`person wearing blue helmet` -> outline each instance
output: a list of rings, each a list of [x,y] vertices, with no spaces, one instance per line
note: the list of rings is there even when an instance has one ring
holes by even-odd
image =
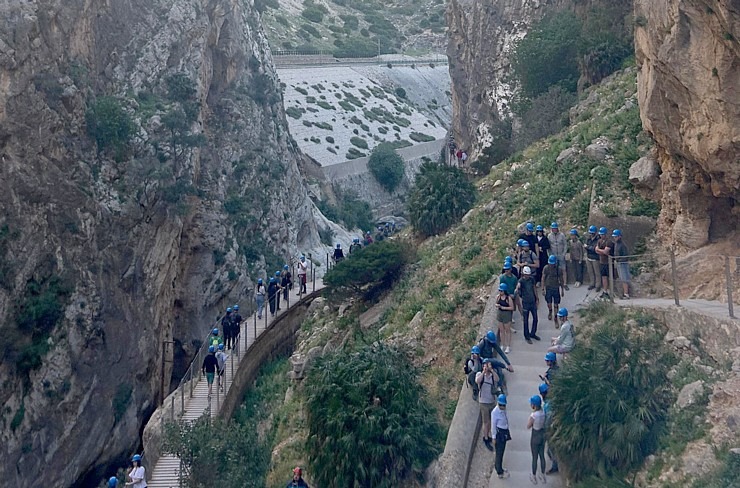
[[[293,286],[292,278],[292,274],[289,267],[286,263],[283,267],[282,278],[281,283],[283,298],[286,304],[288,304],[289,289],[290,291]]]
[[[525,224],[524,232],[519,235],[519,239],[523,240],[528,242],[530,246],[530,250],[535,251],[536,242],[536,238],[534,233],[535,227],[530,221]]]
[[[279,286],[275,278],[271,277],[268,284],[267,289],[268,300],[270,312],[272,317],[274,317],[277,309],[277,305],[280,291]]]
[[[510,372],[514,372],[514,369],[509,359],[498,343],[498,339],[495,333],[490,329],[483,338],[481,338],[477,345],[479,349],[481,358],[491,360],[495,370],[496,369],[503,386],[504,379],[502,370],[505,369]],[[493,358],[496,354],[500,357],[503,363]]]
[[[359,251],[362,247],[362,245],[359,238],[354,238],[352,243],[349,248],[349,252],[350,256],[355,252]]]
[[[340,243],[337,243],[333,254],[333,260],[337,263],[341,262],[344,258],[344,254]]]
[[[513,274],[514,267],[510,261],[504,261],[502,268],[502,272],[499,277],[499,283],[502,283],[506,284],[508,289],[513,296],[515,309],[521,309],[519,297],[515,292],[518,284],[518,277]],[[516,333],[516,329],[512,328],[512,332]],[[513,325],[513,319],[512,321],[512,327]]]
[[[223,332],[224,344],[228,347],[231,342],[233,331],[233,310],[231,307],[227,307],[225,315],[221,318],[221,329]]]
[[[549,240],[542,225],[537,225],[535,234],[536,242],[536,249],[533,249],[537,254],[539,262],[543,264],[547,261],[551,247]],[[533,276],[538,287],[541,280],[542,268],[545,266],[541,266],[533,269]]]
[[[118,480],[117,477],[114,476],[109,478],[107,486],[109,487],[107,488],[117,488],[118,484]]]
[[[571,351],[575,345],[575,331],[573,326],[568,317],[568,309],[563,307],[557,311],[557,319],[560,324],[560,336],[552,338],[552,346],[548,350],[548,354],[550,353],[565,354]]]
[[[276,296],[276,310],[279,311],[281,310],[280,303],[280,297],[282,293],[282,283],[281,272],[279,269],[277,272],[276,270],[274,277],[275,277],[275,281],[278,290]]]
[[[142,458],[139,454],[135,454],[132,458],[132,468],[128,475],[130,481],[126,483],[126,486],[133,488],[147,488],[146,477],[146,471],[141,462]]]
[[[629,288],[631,280],[631,275],[629,267],[629,262],[627,256],[629,256],[629,251],[623,240],[621,229],[614,229],[612,233],[612,237],[614,244],[614,256],[616,263],[617,276],[622,285],[623,294],[622,299],[630,299]]]
[[[511,334],[513,313],[515,309],[514,300],[512,294],[514,290],[509,290],[506,283],[500,283],[495,301],[497,312],[498,333],[502,343],[505,347],[504,351],[507,355],[511,349]]]
[[[212,387],[214,380],[218,367],[218,363],[217,359],[215,355],[217,348],[212,345],[208,349],[208,353],[205,357],[203,361],[201,370],[206,377],[208,385],[208,395],[210,399],[212,392]]]
[[[599,230],[600,239],[596,247],[596,252],[599,256],[601,282],[602,288],[602,298],[608,298],[609,282],[609,257],[614,255],[614,241],[609,238],[607,227],[601,227]]]
[[[231,348],[236,348],[239,340],[240,335],[241,325],[243,318],[239,312],[240,308],[238,304],[236,304],[231,308],[233,309],[232,326],[232,339]]]
[[[545,384],[550,385],[554,374],[556,373],[559,368],[557,361],[557,357],[555,353],[548,350],[544,357],[544,359],[548,368],[546,371],[544,376],[540,375],[539,377]]]
[[[221,391],[224,391],[224,382],[223,378],[225,373],[226,363],[229,356],[224,352],[224,345],[220,344],[216,350],[215,355],[217,362],[217,369],[218,385]]]
[[[548,433],[552,422],[552,412],[549,400],[548,399],[549,387],[547,383],[541,383],[538,388],[540,396],[542,400],[542,409],[545,415],[545,436],[548,437]],[[558,464],[555,456],[550,444],[549,439],[547,439],[547,447],[546,449],[547,455],[551,462],[551,468],[545,474],[553,474],[558,472],[559,470]]]
[[[576,288],[580,287],[583,281],[583,268],[585,257],[585,250],[583,244],[580,239],[577,229],[574,228],[570,230],[567,246],[566,256],[569,260],[575,276],[575,286]]]
[[[267,295],[267,290],[263,282],[262,278],[257,279],[257,285],[255,291],[255,298],[257,306],[257,318],[261,319],[264,308],[265,298]]]
[[[490,359],[487,358],[482,361],[483,370],[475,374],[475,381],[479,390],[479,406],[482,423],[482,440],[487,449],[493,451],[490,420],[491,420],[491,413],[495,405],[497,392],[498,394],[497,386],[500,380],[492,364]]]
[[[543,269],[541,285],[545,293],[545,299],[548,310],[548,320],[553,320],[553,304],[557,310],[561,300],[561,296],[564,296],[564,277],[558,264],[558,259],[555,255],[551,255],[548,259],[548,263]]]
[[[299,286],[298,295],[300,295],[307,292],[306,283],[307,285],[307,278],[308,264],[304,255],[301,255],[297,264],[297,273],[299,280]]]
[[[548,239],[551,247],[549,255],[557,257],[557,266],[562,277],[563,285],[565,290],[569,290],[567,283],[566,259],[567,245],[567,238],[559,229],[559,224],[556,222],[552,222],[550,228],[550,232],[548,235]]]
[[[215,348],[217,348],[219,344],[223,344],[223,336],[220,332],[218,328],[213,328],[211,334],[209,338],[210,344],[211,345]]]
[[[509,477],[509,471],[503,468],[503,459],[507,442],[512,439],[509,431],[510,426],[506,409],[507,405],[507,398],[505,394],[500,394],[497,399],[497,404],[491,413],[491,434],[495,440],[495,470],[499,479],[504,479]]]
[[[598,229],[595,225],[591,225],[588,230],[588,235],[585,240],[586,258],[588,273],[591,282],[588,288],[589,291],[595,289],[597,294],[601,289],[601,280],[600,273],[599,256],[596,251],[596,247],[599,241]]]
[[[537,335],[538,325],[538,309],[539,299],[536,285],[529,267],[524,267],[522,271],[523,275],[518,284],[516,292],[521,302],[522,310],[524,339],[527,343],[532,344],[532,339],[540,341],[540,337]],[[532,318],[531,330],[529,321],[530,315]]]
[[[521,278],[521,271],[524,266],[528,266],[533,270],[537,269],[540,265],[539,257],[531,250],[529,242],[521,238],[518,242],[518,248],[515,254],[515,265],[519,271],[519,275]]]
[[[545,474],[546,467],[545,454],[545,431],[546,417],[542,405],[542,398],[538,395],[533,395],[530,399],[529,403],[532,410],[527,423],[527,429],[531,429],[530,447],[532,458],[530,480],[533,484],[537,484],[538,480],[537,473],[537,462],[539,458],[541,471],[539,479],[543,483],[547,482]]]
[[[478,400],[479,389],[475,379],[477,374],[483,370],[483,363],[480,356],[481,350],[477,345],[471,348],[470,357],[465,362],[464,367],[464,371],[467,378],[468,384],[472,389],[472,396],[474,401]]]

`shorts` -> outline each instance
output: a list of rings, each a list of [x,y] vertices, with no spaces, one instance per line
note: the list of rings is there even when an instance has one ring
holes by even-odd
[[[489,419],[491,418],[491,414],[494,408],[495,408],[495,404],[493,403],[479,403],[480,407],[480,411],[482,416],[485,421],[485,419]]]
[[[600,276],[604,277],[608,277],[609,275],[609,264],[602,264],[604,263],[600,264]]]
[[[206,373],[206,377],[208,385],[209,384],[213,384],[215,376],[215,373]]]
[[[629,283],[631,279],[631,276],[629,267],[629,263],[625,262],[617,263],[617,270],[619,279],[623,282]]]
[[[545,295],[545,299],[546,303],[554,303],[559,305],[561,300],[560,291],[558,288],[546,288]]]
[[[505,324],[511,323],[513,318],[513,311],[509,311],[499,310],[497,312],[497,318],[498,322]]]
[[[573,349],[571,348],[567,348],[561,345],[558,345],[554,346],[556,349],[555,353],[560,354],[568,353]]]

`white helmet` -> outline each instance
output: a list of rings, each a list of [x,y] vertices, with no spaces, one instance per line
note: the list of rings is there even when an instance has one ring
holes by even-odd
[[[529,266],[525,266],[523,269],[523,274],[527,275],[531,275],[531,268]]]

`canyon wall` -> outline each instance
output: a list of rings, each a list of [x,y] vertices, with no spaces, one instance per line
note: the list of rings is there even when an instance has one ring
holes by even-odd
[[[268,47],[252,3],[239,0],[128,0],[122,3],[81,0],[11,0],[0,3],[0,294],[1,445],[5,446],[0,478],[10,487],[93,485],[101,474],[95,468],[123,460],[138,448],[142,424],[168,389],[174,362],[179,369],[226,305],[250,301],[254,278],[302,251],[320,247],[312,206],[297,166],[298,154],[287,130],[280,93]]]
[[[740,209],[737,204],[740,193],[740,4],[735,0],[636,0],[635,5],[635,24],[636,58],[640,69],[638,79],[638,97],[643,125],[655,138],[657,145],[657,160],[660,167],[662,210],[658,229],[663,238],[684,248],[699,248],[711,240],[737,235]]]

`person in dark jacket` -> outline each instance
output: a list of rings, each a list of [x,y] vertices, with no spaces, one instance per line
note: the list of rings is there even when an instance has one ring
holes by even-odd
[[[243,318],[239,312],[239,305],[235,304],[232,308],[233,308],[232,327],[232,348],[236,347],[240,334],[240,328]]]
[[[218,366],[218,362],[215,356],[216,347],[212,346],[209,346],[209,353],[204,359],[202,366],[202,372],[206,377],[208,385],[208,396],[210,397],[212,393],[212,387],[217,369]]]
[[[287,306],[288,302],[288,298],[289,292],[292,288],[292,274],[288,265],[286,263],[283,267],[282,277],[281,284],[282,288],[283,298]]]
[[[228,307],[225,314],[221,320],[221,329],[224,335],[224,345],[228,348],[231,341],[232,333],[232,323],[233,319],[232,312],[232,308]]]
[[[306,482],[302,477],[302,469],[299,467],[295,467],[293,470],[293,475],[292,479],[288,483],[286,488],[309,488],[309,486]]]
[[[590,284],[587,290],[592,290],[596,289],[597,294],[601,289],[601,280],[600,273],[599,256],[596,251],[596,247],[599,241],[599,236],[597,233],[597,227],[592,224],[589,228],[585,244],[587,269],[590,280]]]
[[[343,251],[341,248],[341,244],[337,243],[333,254],[333,258],[336,264],[337,263],[338,263],[344,259],[344,256]]]
[[[537,253],[540,263],[546,263],[548,258],[551,247],[549,239],[545,234],[544,229],[542,225],[538,225],[535,232],[536,242],[536,249],[531,249]],[[535,276],[535,281],[538,285],[541,282],[543,266],[541,266],[536,269]]]
[[[279,291],[279,287],[274,277],[271,277],[267,288],[268,299],[270,312],[272,317],[274,317],[277,307],[277,302]]]

